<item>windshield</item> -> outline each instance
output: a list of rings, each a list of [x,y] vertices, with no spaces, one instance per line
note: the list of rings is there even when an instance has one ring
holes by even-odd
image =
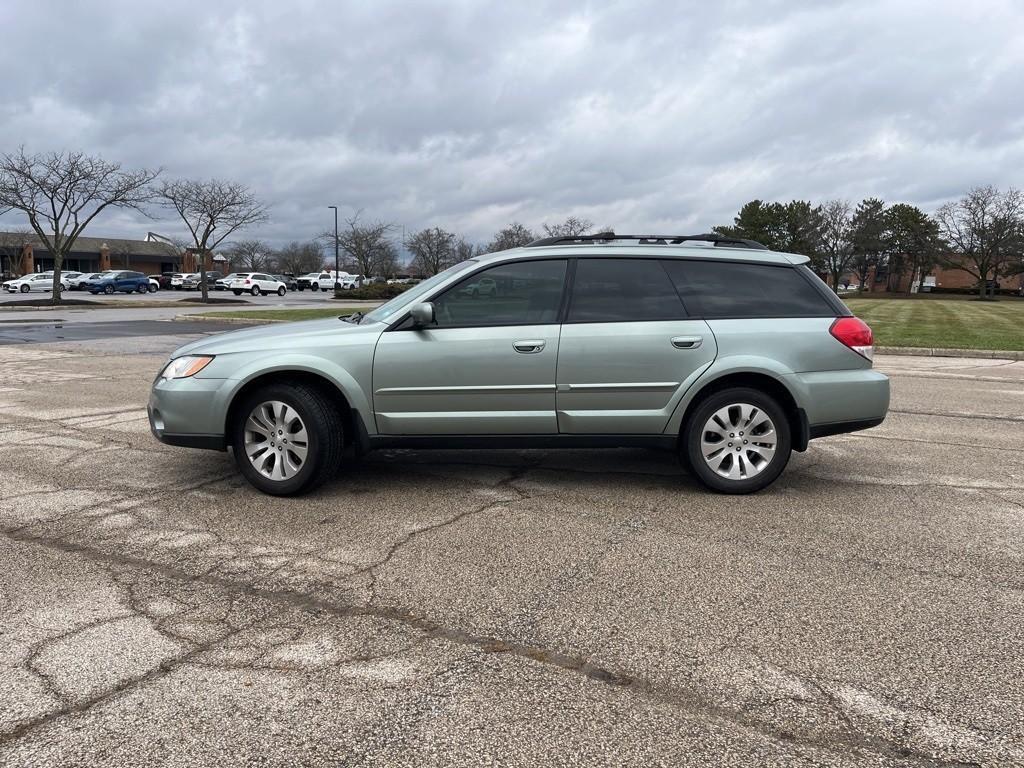
[[[467,269],[477,263],[474,258],[455,265],[417,284],[375,309],[364,317],[362,322],[385,322],[397,312],[428,293],[451,276]]]

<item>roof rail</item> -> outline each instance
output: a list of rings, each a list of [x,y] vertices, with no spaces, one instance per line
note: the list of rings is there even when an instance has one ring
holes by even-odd
[[[725,236],[711,233],[692,235],[618,235],[611,232],[605,232],[596,234],[543,238],[530,243],[525,247],[536,247],[556,245],[563,245],[632,240],[637,241],[641,245],[678,245],[689,241],[708,242],[715,246],[748,248],[762,250],[769,250],[763,244],[752,240]]]

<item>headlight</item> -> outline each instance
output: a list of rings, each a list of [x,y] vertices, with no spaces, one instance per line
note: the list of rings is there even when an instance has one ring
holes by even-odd
[[[165,379],[175,379],[191,377],[207,366],[214,358],[211,356],[183,356],[170,361],[160,374],[160,378]]]

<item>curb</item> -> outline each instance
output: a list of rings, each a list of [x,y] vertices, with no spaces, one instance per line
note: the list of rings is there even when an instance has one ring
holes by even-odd
[[[197,302],[193,303],[152,301],[154,302],[111,302],[107,303],[101,302],[85,305],[77,305],[73,304],[52,306],[6,306],[0,305],[0,312],[62,311],[110,309],[135,309],[146,308],[161,309],[210,306]]]
[[[177,315],[173,321],[200,322],[210,322],[241,325],[262,325],[289,322],[289,320],[279,319],[234,318],[216,317],[208,317],[198,314],[189,314],[185,315]]]
[[[970,358],[1016,360],[1024,360],[1024,352],[1020,351],[985,350],[937,348],[875,346],[875,353],[884,354],[911,356],[946,357],[953,358]]]

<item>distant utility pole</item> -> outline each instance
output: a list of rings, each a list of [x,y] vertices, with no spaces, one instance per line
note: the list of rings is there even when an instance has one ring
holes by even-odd
[[[339,255],[338,211],[338,206],[328,206],[329,209],[333,209],[334,213],[334,233],[335,255],[334,286],[335,292],[340,288],[339,273],[340,268]]]

